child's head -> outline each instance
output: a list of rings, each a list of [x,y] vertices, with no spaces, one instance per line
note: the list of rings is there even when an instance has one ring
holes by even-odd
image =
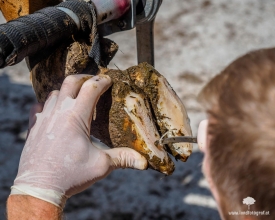
[[[272,219],[272,214],[275,214],[275,105],[275,49],[268,49],[264,50],[259,50],[248,54],[238,59],[231,64],[222,72],[209,82],[202,91],[199,98],[207,110],[209,122],[207,128],[207,141],[203,149],[205,156],[203,168],[207,178],[208,178],[214,195],[218,201],[222,214],[225,219],[252,219],[247,216],[230,216],[227,211],[247,211],[248,207],[242,201],[247,197],[251,197],[256,200],[255,204],[250,207],[250,210],[257,211],[269,211],[271,215],[267,216],[260,216],[259,219]]]

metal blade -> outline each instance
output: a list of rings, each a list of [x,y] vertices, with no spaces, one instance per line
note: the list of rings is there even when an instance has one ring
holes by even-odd
[[[165,138],[162,140],[162,144],[177,143],[183,142],[190,143],[197,143],[197,137],[185,136],[179,136],[177,137]]]
[[[137,48],[138,64],[144,62],[146,62],[153,66],[154,66],[154,19],[151,21],[139,24],[136,25],[136,30]]]

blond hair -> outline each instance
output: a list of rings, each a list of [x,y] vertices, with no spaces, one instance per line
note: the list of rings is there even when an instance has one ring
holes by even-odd
[[[258,211],[270,211],[270,216],[260,216],[260,219],[274,219],[271,214],[275,215],[275,49],[266,49],[252,52],[238,59],[231,64],[223,71],[208,83],[199,95],[199,99],[205,107],[210,119],[210,123],[208,132],[211,137],[209,149],[210,155],[210,163],[211,175],[221,198],[221,208],[223,212],[227,211],[246,211],[247,207],[242,203],[243,199],[249,196],[256,200],[255,204],[251,206],[251,210]],[[226,219],[238,219],[242,216],[230,216],[225,212]]]

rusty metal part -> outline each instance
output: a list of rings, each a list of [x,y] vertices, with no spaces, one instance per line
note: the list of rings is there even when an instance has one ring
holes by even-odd
[[[146,62],[153,66],[155,65],[154,58],[154,20],[149,22],[138,24],[137,23],[136,30],[137,49],[137,53],[138,63],[141,63]]]
[[[21,16],[27,15],[32,13],[38,10],[46,7],[53,6],[58,4],[63,1],[61,0],[2,0],[4,1],[0,1],[0,9],[2,12],[4,16],[7,21],[15,19]]]
[[[162,0],[148,0],[144,1],[138,1],[143,5],[144,9],[141,13],[137,14],[136,36],[137,42],[137,50],[138,64],[141,63],[146,62],[154,66],[154,24],[155,18],[160,7],[162,3]]]

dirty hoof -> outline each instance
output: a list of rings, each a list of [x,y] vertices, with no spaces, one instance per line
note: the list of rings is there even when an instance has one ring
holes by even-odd
[[[168,155],[167,151],[171,153],[175,158],[185,162],[192,152],[192,144],[188,143],[179,143],[162,146],[157,142],[165,133],[168,137],[181,136],[191,136],[192,134],[187,114],[184,106],[165,78],[147,63],[143,63],[136,66],[132,67],[124,71],[116,70],[103,70],[101,74],[106,74],[110,76],[114,83],[111,89],[104,94],[100,99],[96,108],[96,119],[92,123],[92,134],[101,140],[106,144],[113,147],[129,147],[134,149],[146,157],[150,165],[150,167],[167,175],[173,174],[174,168],[174,163]]]

